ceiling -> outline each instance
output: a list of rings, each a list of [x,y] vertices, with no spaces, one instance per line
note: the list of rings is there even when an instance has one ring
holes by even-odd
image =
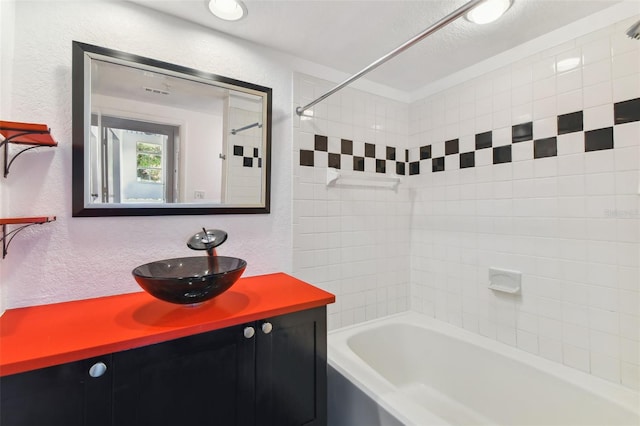
[[[205,0],[129,0],[135,3],[247,40],[350,74],[356,73],[464,4],[466,0],[243,0],[248,9],[248,16],[238,22],[226,22],[216,18],[208,12]],[[391,60],[368,75],[367,79],[401,91],[412,92],[462,69],[589,15],[614,5],[622,0],[515,0],[510,10],[498,21],[482,26],[459,19]]]
[[[243,87],[227,85],[223,86],[215,82],[199,79],[189,75],[181,75],[174,71],[137,63],[127,63],[120,58],[111,63],[107,55],[103,55],[101,59],[91,59],[91,95],[96,94],[118,99],[123,99],[192,111],[211,113],[222,115],[223,100],[230,96],[234,106],[241,105],[243,109],[250,111],[261,111],[263,98],[255,94],[247,93]],[[99,108],[101,103],[92,101],[92,108]]]

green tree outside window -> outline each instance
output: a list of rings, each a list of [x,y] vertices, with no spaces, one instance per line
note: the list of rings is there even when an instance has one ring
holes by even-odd
[[[163,145],[145,142],[137,142],[136,147],[137,163],[137,180],[143,182],[162,183],[162,146]]]

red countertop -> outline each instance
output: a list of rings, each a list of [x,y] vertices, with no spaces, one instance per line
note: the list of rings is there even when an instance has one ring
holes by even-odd
[[[223,294],[198,306],[190,307],[163,302],[143,292],[8,310],[0,318],[0,376],[8,375],[79,360],[156,343],[306,309],[322,306],[335,302],[334,295],[283,273],[242,278]]]

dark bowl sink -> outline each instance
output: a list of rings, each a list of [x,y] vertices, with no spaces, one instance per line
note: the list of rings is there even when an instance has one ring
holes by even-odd
[[[147,292],[157,298],[171,303],[182,304],[196,304],[212,299],[230,288],[241,276],[247,265],[245,260],[233,257],[215,256],[197,256],[162,260],[142,265],[135,268],[132,273],[138,284]]]

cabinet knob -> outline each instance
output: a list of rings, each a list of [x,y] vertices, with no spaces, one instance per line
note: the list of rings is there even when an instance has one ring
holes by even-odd
[[[255,334],[255,330],[253,327],[249,326],[244,328],[244,337],[247,338],[252,338]]]
[[[98,362],[96,363],[90,367],[89,371],[89,375],[94,378],[100,377],[106,373],[107,367],[105,363],[102,362]]]
[[[264,334],[268,334],[272,331],[273,327],[271,323],[269,322],[264,322],[261,327]]]

